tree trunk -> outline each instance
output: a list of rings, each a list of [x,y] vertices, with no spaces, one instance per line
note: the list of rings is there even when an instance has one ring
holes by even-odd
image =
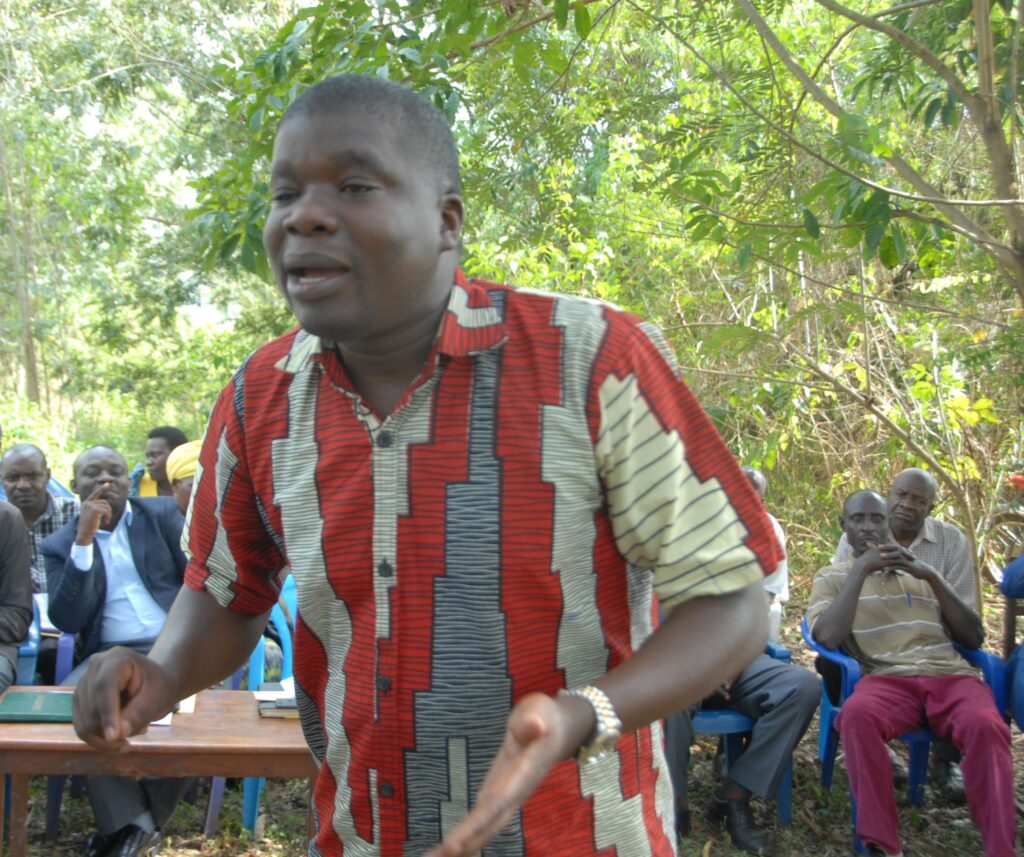
[[[20,217],[16,209],[10,180],[9,153],[4,136],[0,127],[0,180],[3,184],[12,275],[20,316],[20,344],[26,396],[34,403],[40,403],[40,392],[37,359],[33,334],[34,322],[34,312],[27,282],[27,276],[29,269],[21,243]],[[22,212],[21,217],[29,217],[28,212]]]

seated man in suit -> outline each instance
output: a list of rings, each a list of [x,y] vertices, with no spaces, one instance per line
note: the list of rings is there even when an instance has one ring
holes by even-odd
[[[872,491],[860,491],[847,498],[840,520],[854,559],[822,568],[813,581],[807,620],[816,641],[831,649],[842,647],[862,665],[863,676],[843,707],[836,724],[842,740],[851,789],[858,806],[855,830],[873,855],[901,855],[897,813],[886,742],[918,726],[924,718],[936,736],[952,742],[963,754],[963,774],[969,807],[981,833],[987,857],[1014,857],[1014,793],[1010,734],[991,692],[952,645],[979,648],[985,635],[981,619],[956,593],[948,579],[901,543],[885,543],[889,515],[884,498]]]
[[[29,543],[28,536],[17,508],[0,500],[0,693],[13,683],[17,674],[18,648],[26,636],[33,617]]]
[[[81,514],[43,542],[42,549],[47,572],[50,618],[59,629],[78,634],[80,662],[65,683],[75,684],[93,654],[121,645],[146,653],[162,628],[167,613],[182,584],[186,561],[179,544],[184,520],[172,498],[129,498],[130,478],[125,460],[112,448],[97,446],[84,451],[75,462],[72,486],[81,499]],[[86,842],[86,857],[135,857],[157,853],[162,843],[161,830],[191,781],[179,779],[153,778],[141,780],[106,776],[87,778],[87,787],[98,829]]]
[[[777,792],[779,782],[790,762],[793,750],[812,720],[820,699],[820,684],[817,676],[807,670],[761,654],[731,682],[727,683],[697,707],[706,709],[727,708],[737,710],[755,721],[750,741],[729,770],[725,771],[707,811],[708,821],[715,827],[724,824],[734,845],[750,854],[769,854],[773,850],[769,838],[756,827],[749,805],[751,793],[767,799]],[[678,712],[665,720],[666,755],[675,798],[677,835],[686,836],[690,829],[690,812],[687,798],[690,751],[694,735],[691,718],[693,709]],[[775,572],[763,580],[769,614],[779,595],[788,598],[788,565],[783,559]],[[767,481],[761,472],[751,467],[742,467],[743,471],[762,500],[767,488]],[[778,522],[769,515],[781,547],[785,537]],[[715,760],[716,772],[725,758],[719,754]]]

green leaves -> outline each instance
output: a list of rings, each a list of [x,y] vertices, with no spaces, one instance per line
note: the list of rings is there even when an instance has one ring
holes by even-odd
[[[811,210],[806,207],[802,207],[801,213],[805,229],[809,236],[816,239],[821,236],[821,230],[819,222]]]

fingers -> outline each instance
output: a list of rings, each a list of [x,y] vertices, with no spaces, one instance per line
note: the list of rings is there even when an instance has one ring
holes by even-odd
[[[111,488],[111,483],[107,482],[103,482],[86,498],[86,502],[104,498]]]
[[[73,702],[73,719],[76,732],[82,740],[98,749],[111,750],[123,746],[127,737],[121,719],[121,691],[131,673],[131,666],[126,662],[116,662],[113,668],[108,667],[106,655],[96,655],[76,689]]]
[[[112,517],[113,515],[111,505],[105,500],[100,500],[97,504],[100,519],[103,524],[108,525],[112,522]]]
[[[498,753],[469,813],[445,838],[443,842],[428,853],[427,857],[470,857],[484,847],[508,822],[547,774],[553,764],[560,759],[555,725],[551,719],[556,715],[551,698],[542,697],[548,705],[520,702],[510,716],[504,742]]]
[[[94,656],[84,676],[75,690],[73,716],[76,732],[87,743],[99,749],[110,750],[124,747],[129,737],[141,733],[152,719],[163,698],[156,667],[148,668],[151,662],[138,653],[124,649],[114,649],[109,652]]]

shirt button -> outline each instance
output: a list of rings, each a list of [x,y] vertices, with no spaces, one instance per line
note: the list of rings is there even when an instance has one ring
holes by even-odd
[[[383,560],[378,566],[377,570],[380,576],[384,577],[388,577],[392,576],[393,572],[393,567],[387,562],[389,561]]]
[[[385,782],[380,785],[379,789],[379,793],[384,797],[388,798],[394,796],[394,789],[391,783]]]
[[[380,448],[386,448],[392,445],[393,438],[391,432],[386,431],[382,431],[378,433],[377,443]]]
[[[376,680],[376,685],[378,690],[382,692],[388,692],[391,688],[391,682],[389,678],[385,676],[379,676]]]

